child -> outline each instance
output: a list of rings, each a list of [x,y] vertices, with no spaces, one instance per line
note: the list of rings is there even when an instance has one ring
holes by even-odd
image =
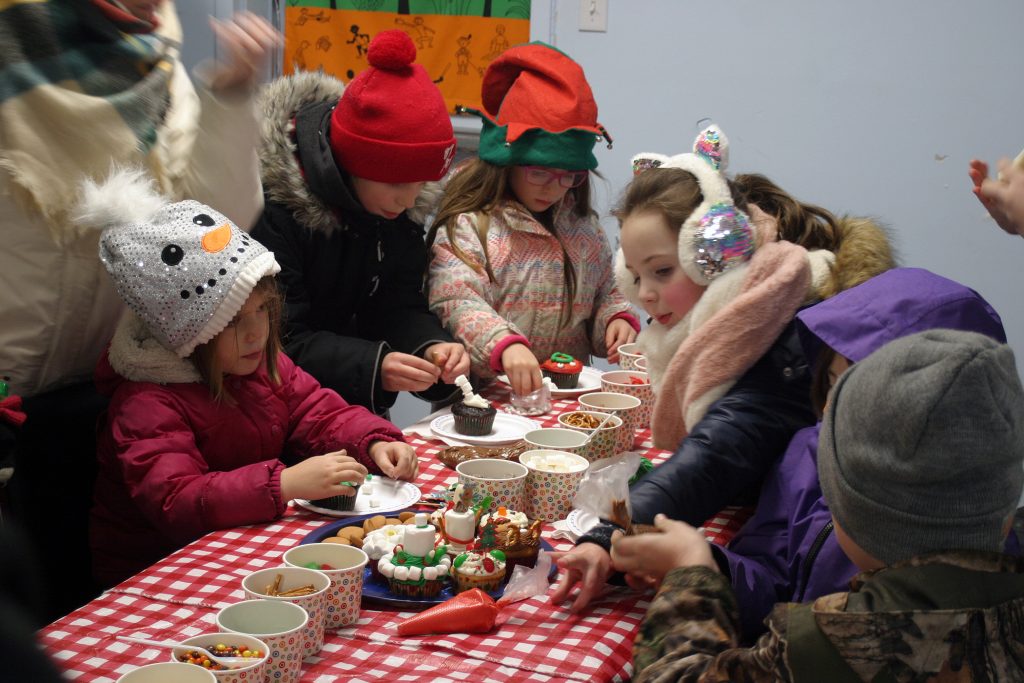
[[[99,470],[90,532],[96,578],[110,586],[213,529],[267,522],[282,516],[290,499],[351,495],[368,470],[407,480],[416,476],[417,457],[392,424],[324,389],[279,350],[280,300],[273,277],[280,269],[272,254],[215,210],[192,200],[166,205],[136,175],[121,172],[103,187],[88,187],[82,221],[108,226],[100,238],[100,257],[129,308],[96,372],[97,384],[112,400],[98,443]]]
[[[988,178],[989,169],[985,161],[971,160],[969,173],[974,185],[973,191],[999,226],[1007,233],[1024,236],[1024,151],[1011,163],[1006,159],[999,160],[999,176],[995,179]]]
[[[775,602],[802,602],[845,589],[856,568],[840,550],[833,531],[829,510],[821,494],[816,465],[820,423],[796,433],[782,458],[769,470],[759,496],[756,511],[726,548],[710,545],[719,569],[730,579],[738,604],[743,641],[751,641],[763,631],[763,622]],[[922,269],[895,268],[796,314],[808,358],[813,358],[812,395],[817,413],[821,416],[829,387],[849,364],[859,362],[889,341],[924,330],[942,328],[978,332],[1005,344],[1006,338],[999,316],[983,298],[968,288]]]
[[[720,171],[728,153],[727,138],[714,126],[698,134],[693,153],[670,157],[643,155],[633,160],[638,171],[617,213],[623,229],[616,271],[621,288],[653,318],[639,338],[658,392],[651,426],[656,447],[676,450],[673,456],[631,487],[632,520],[649,524],[658,511],[697,526],[726,505],[753,500],[764,476],[796,431],[815,422],[809,402],[809,375],[792,318],[805,301],[831,295],[894,266],[888,241],[878,227],[865,220],[836,219],[826,210],[799,203],[762,176],[739,176],[731,187]],[[563,601],[577,582],[583,583],[571,609],[582,609],[611,573],[607,550],[613,526],[605,524],[592,528],[558,564],[567,572],[551,600]],[[759,218],[752,225],[747,209]]]
[[[385,414],[401,390],[417,392],[424,399],[441,401],[457,390],[450,382],[469,371],[469,358],[429,310],[422,289],[427,260],[422,224],[431,191],[425,185],[446,175],[457,145],[442,96],[422,66],[412,63],[417,53],[409,37],[400,30],[383,31],[369,44],[368,66],[346,86],[322,73],[302,73],[270,83],[263,96],[264,134],[260,152],[266,207],[252,233],[280,260],[286,307],[286,351],[324,386],[340,393],[346,400]]]
[[[430,307],[471,352],[473,375],[487,381],[504,371],[517,394],[527,394],[541,387],[539,364],[558,351],[585,362],[593,355],[616,361],[618,346],[634,340],[640,325],[614,283],[609,243],[591,208],[590,172],[598,165],[591,149],[600,137],[611,140],[597,120],[597,106],[580,65],[556,49],[539,42],[510,48],[490,65],[483,79],[484,112],[472,111],[483,119],[478,158],[468,161],[450,180],[426,242],[433,248],[428,281]]]
[[[778,604],[768,621],[768,631],[752,649],[738,649],[736,602],[707,545],[683,540],[696,531],[658,517],[661,532],[614,540],[613,563],[623,571],[647,571],[655,562],[669,569],[643,622],[634,649],[634,680],[758,680],[1016,681],[1024,678],[1020,653],[1024,647],[1024,560],[1000,553],[1024,483],[1024,393],[1010,348],[982,334],[932,329],[893,341],[847,370],[834,387],[821,429],[817,464],[840,548],[863,573],[853,580],[850,591],[822,597],[809,604]]]

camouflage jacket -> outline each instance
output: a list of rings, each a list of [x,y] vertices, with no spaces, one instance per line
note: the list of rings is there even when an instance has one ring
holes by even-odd
[[[1024,559],[995,553],[950,552],[918,557],[878,571],[861,574],[852,580],[850,592],[825,596],[808,605],[778,604],[766,621],[768,630],[752,648],[738,648],[737,604],[726,577],[702,567],[675,569],[667,575],[643,622],[634,647],[634,681],[671,681],[760,683],[770,681],[809,681],[922,683],[926,681],[1024,681]]]

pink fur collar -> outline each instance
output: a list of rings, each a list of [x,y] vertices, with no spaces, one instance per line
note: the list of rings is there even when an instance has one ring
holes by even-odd
[[[805,248],[786,242],[774,242],[760,247],[750,260],[742,285],[736,295],[721,303],[717,311],[685,338],[671,359],[660,382],[651,423],[654,446],[673,451],[705,413],[710,404],[725,394],[737,380],[766,353],[806,299],[811,285],[811,269]],[[702,298],[713,295],[714,282]]]

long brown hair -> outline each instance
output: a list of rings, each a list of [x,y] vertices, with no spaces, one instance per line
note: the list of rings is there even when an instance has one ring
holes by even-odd
[[[841,248],[842,232],[838,218],[829,211],[819,206],[802,202],[796,199],[762,174],[739,174],[729,181],[730,190],[737,205],[745,211],[750,204],[755,204],[766,213],[774,217],[777,221],[778,239],[795,243],[807,249],[824,249],[836,252]]]
[[[454,254],[475,271],[486,274],[490,283],[496,281],[487,253],[486,233],[489,226],[489,214],[502,199],[513,198],[509,182],[510,166],[498,166],[474,156],[457,169],[445,187],[445,193],[426,239],[428,249],[434,244],[438,230],[443,227]],[[554,224],[556,205],[541,213],[533,215],[558,241],[562,249],[564,280],[566,293],[559,324],[564,327],[570,322],[577,283],[575,270],[561,237],[557,233]],[[459,214],[480,213],[476,224],[484,228],[478,236],[484,255],[485,262],[481,264],[475,262],[458,244],[455,238],[456,221]],[[590,178],[589,172],[587,178],[581,185],[568,190],[572,203],[571,211],[580,218],[592,217]]]
[[[273,383],[280,384],[281,380],[276,358],[282,349],[280,338],[282,318],[282,297],[274,276],[265,276],[259,280],[251,292],[250,297],[258,293],[264,294],[269,318],[269,333],[264,349],[264,357],[268,375]],[[224,400],[233,401],[224,384],[224,373],[216,357],[215,344],[219,334],[208,342],[197,347],[189,357],[207,384],[213,399],[218,402]]]

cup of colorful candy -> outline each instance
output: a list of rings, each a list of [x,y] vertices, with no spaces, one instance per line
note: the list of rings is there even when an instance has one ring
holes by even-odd
[[[214,633],[195,636],[181,640],[184,644],[200,647],[219,657],[239,657],[245,659],[251,659],[251,663],[239,665],[230,669],[222,667],[212,662],[202,650],[183,648],[173,648],[171,656],[173,661],[187,663],[212,671],[218,683],[250,683],[263,680],[266,674],[266,666],[269,650],[264,642],[253,636],[235,633]]]

